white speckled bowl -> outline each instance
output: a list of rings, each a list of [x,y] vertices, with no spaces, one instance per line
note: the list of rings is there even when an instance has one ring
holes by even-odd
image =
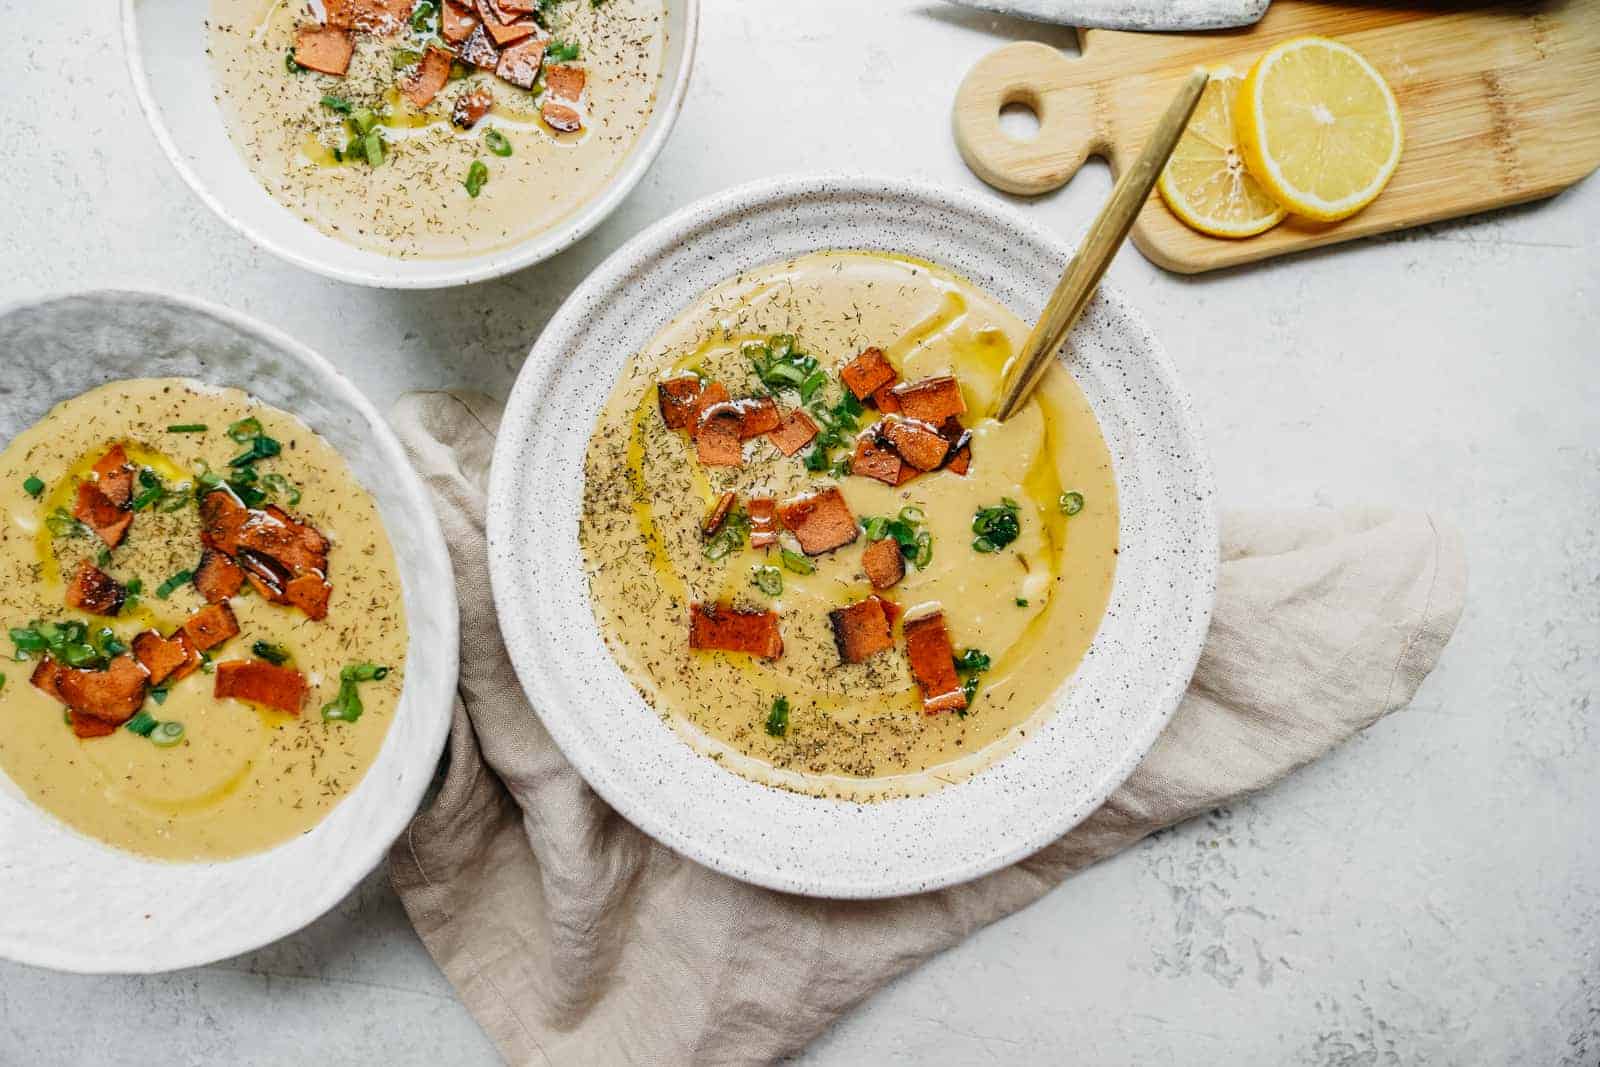
[[[377,502],[398,562],[410,630],[403,697],[380,754],[359,786],[311,832],[264,853],[224,862],[186,863],[147,860],[89,839],[37,808],[0,772],[0,956],[61,971],[146,973],[198,965],[245,952],[294,932],[337,904],[382,858],[415,811],[433,775],[447,735],[458,672],[458,616],[451,562],[431,503],[395,437],[370,403],[325,359],[282,334],[212,305],[154,293],[104,291],[42,300],[0,309],[0,358],[10,370],[0,385],[0,441],[8,442],[60,401],[107,382],[124,378],[174,376],[237,387],[299,417],[336,447]]]
[[[627,358],[710,287],[747,268],[824,248],[867,248],[907,253],[940,263],[982,286],[1030,322],[1037,315],[1071,253],[1071,247],[990,200],[897,179],[807,177],[754,184],[702,201],[657,224],[610,257],[565,303],[536,344],[512,392],[495,453],[489,497],[488,535],[494,591],[506,642],[529,698],[567,757],[606,800],[639,827],[676,850],[729,875],[780,890],[829,897],[886,897],[951,885],[1016,861],[1065,833],[1101,804],[1148,750],[1178,704],[1198,658],[1214,601],[1218,548],[1212,481],[1186,398],[1167,359],[1137,313],[1115,291],[1101,290],[1074,331],[1067,365],[1094,407],[1113,457],[1121,504],[1120,557],[1108,612],[1081,666],[1056,694],[1056,712],[1016,750],[975,777],[918,798],[863,805],[797,795],[754,784],[696,753],[648,708],[603,646],[588,599],[578,540],[584,450],[599,411]]]
[[[701,0],[665,0],[668,39],[655,109],[637,143],[608,184],[556,226],[507,248],[465,257],[402,259],[357,247],[324,234],[274,199],[253,175],[228,136],[222,113],[213,95],[205,22],[210,12],[210,0],[121,0],[124,45],[136,95],[161,147],[188,185],[221,219],[270,252],[298,266],[341,281],[387,288],[443,288],[491,279],[543,261],[575,243],[602,222],[638,183],[665,143],[681,109],[696,49]]]

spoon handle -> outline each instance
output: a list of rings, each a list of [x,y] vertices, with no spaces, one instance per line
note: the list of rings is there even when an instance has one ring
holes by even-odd
[[[1125,239],[1183,133],[1208,81],[1207,72],[1198,68],[1189,75],[1134,162],[1118,179],[1110,196],[1073,257],[1018,356],[1010,362],[995,417],[1004,422],[1022,406],[1093,295],[1117,250]]]

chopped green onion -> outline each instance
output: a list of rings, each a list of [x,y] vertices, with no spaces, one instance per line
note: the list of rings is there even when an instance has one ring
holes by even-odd
[[[490,128],[485,131],[485,142],[490,151],[501,157],[508,157],[512,155],[513,149],[511,142],[498,129]]]
[[[978,536],[971,545],[979,553],[993,553],[1012,543],[1020,534],[1019,504],[1008,498],[1002,498],[1002,506],[981,508],[976,512],[971,528]]]
[[[815,472],[828,471],[831,460],[826,446],[819,444],[811,449],[805,456],[804,464],[807,470]]]
[[[1029,606],[1029,601],[1025,598],[1020,597],[1015,599],[1016,606],[1024,608]]]
[[[932,560],[931,534],[923,530],[917,534],[909,559],[918,570],[925,569]],[[901,554],[905,555],[905,550],[903,545]]]
[[[988,655],[977,649],[968,648],[961,655],[954,658],[955,667],[960,671],[978,672],[985,671],[990,667],[991,661]]]
[[[826,374],[820,370],[816,370],[802,380],[800,384],[800,397],[803,404],[810,404],[827,381]]]
[[[270,473],[261,477],[261,483],[273,496],[285,498],[287,504],[291,507],[298,506],[301,500],[301,492],[281,474],[275,473]]]
[[[53,537],[86,537],[90,533],[87,526],[68,513],[63,508],[57,507],[46,519],[46,525]]]
[[[168,578],[156,589],[156,597],[163,600],[168,599],[173,592],[193,579],[193,571],[185,569],[175,573]]]
[[[287,72],[291,74],[297,74],[302,72],[306,69],[295,60],[294,55],[294,48],[289,48],[285,54],[285,67]]]
[[[414,32],[421,34],[429,32],[431,22],[438,10],[437,6],[430,0],[420,0],[414,9],[410,21],[411,26]]]
[[[408,49],[400,49],[393,54],[391,62],[392,69],[400,70],[420,63],[423,57],[421,52]]]
[[[925,521],[926,517],[924,510],[919,507],[913,506],[905,506],[899,513],[899,518],[903,521],[911,523],[920,523]]]
[[[786,734],[789,722],[790,705],[786,697],[780,696],[774,700],[765,724],[766,733],[774,737],[781,737]]]
[[[363,148],[365,157],[369,165],[375,168],[381,165],[384,160],[384,142],[379,131],[374,129],[367,132],[363,138]]]
[[[474,160],[468,170],[464,185],[470,197],[475,198],[479,196],[482,186],[488,181],[489,173],[485,164],[480,160]]]
[[[281,454],[281,445],[276,439],[262,435],[251,439],[249,449],[229,461],[229,466],[236,468],[250,465],[259,460],[273,457]]]
[[[0,690],[3,690],[6,680],[6,676],[2,673],[0,673]]]
[[[112,553],[109,547],[101,547],[96,554],[96,566],[103,569],[109,566],[112,561]]]
[[[157,719],[146,711],[142,709],[124,724],[124,728],[133,733],[145,737],[149,737],[159,724]]]
[[[1062,494],[1059,499],[1059,506],[1061,511],[1068,516],[1072,516],[1081,512],[1084,506],[1084,497],[1080,492],[1070,491]]]
[[[96,634],[95,643],[103,655],[107,657],[115,657],[127,651],[127,645],[123,643],[109,627],[102,627]]]
[[[357,135],[363,136],[375,128],[379,117],[372,108],[362,107],[354,110],[351,114],[350,120]]]
[[[888,535],[888,520],[880,516],[871,516],[863,519],[863,527],[865,534],[869,541],[881,540]]]
[[[800,553],[785,548],[780,550],[780,557],[785,569],[797,574],[806,575],[814,574],[815,566],[810,559]]]
[[[227,435],[237,443],[244,444],[259,436],[264,432],[260,420],[254,417],[247,417],[229,425],[227,429]]]
[[[131,511],[141,511],[150,507],[164,495],[163,489],[158,485],[153,488],[145,488],[133,497],[130,503]]]
[[[44,482],[36,476],[30,476],[23,482],[23,486],[26,492],[32,497],[36,499],[42,494],[46,486]]]
[[[558,39],[551,42],[546,51],[549,61],[553,63],[563,63],[578,59],[580,52],[580,48],[577,42],[566,42]]]
[[[357,687],[359,682],[381,680],[389,674],[388,667],[365,663],[346,666],[341,672],[341,683],[338,696],[320,710],[324,722],[354,722],[360,718],[364,710]]]
[[[282,666],[289,658],[289,654],[277,645],[264,641],[257,640],[253,645],[251,650],[253,655],[274,665]]]
[[[9,636],[17,650],[27,652],[37,652],[45,650],[48,644],[46,638],[35,630],[30,628],[12,628],[9,632]]]
[[[753,583],[766,595],[775,597],[781,594],[783,590],[783,581],[782,572],[775,566],[765,565],[755,568],[752,579]]]
[[[192,501],[192,493],[187,483],[182,483],[177,489],[165,492],[156,505],[156,510],[162,513],[171,513],[183,509]]]
[[[341,672],[341,679],[345,680],[361,682],[385,679],[389,672],[389,667],[365,663],[361,663],[345,667]]]
[[[167,432],[174,433],[202,433],[207,432],[209,428],[207,424],[191,423],[193,424],[176,424],[167,426]],[[325,103],[328,98],[324,98]]]
[[[336,95],[329,94],[323,96],[320,101],[322,105],[336,112],[347,115],[351,113],[353,106],[349,101]]]
[[[70,666],[76,668],[87,668],[97,665],[102,662],[103,657],[90,645],[82,643],[71,643],[63,646],[59,653],[62,659]]]
[[[174,747],[183,739],[185,731],[184,727],[181,723],[174,721],[165,721],[155,726],[149,736],[150,741],[159,747]]]

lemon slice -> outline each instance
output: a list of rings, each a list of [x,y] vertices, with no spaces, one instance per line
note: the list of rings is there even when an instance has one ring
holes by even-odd
[[[1263,190],[1247,170],[1235,136],[1233,106],[1243,80],[1229,68],[1213,70],[1195,110],[1158,183],[1160,194],[1173,213],[1190,227],[1213,236],[1236,238],[1260,233],[1281,221],[1287,212]]]
[[[1351,216],[1372,201],[1389,181],[1400,159],[1403,137],[1401,117],[1391,87],[1364,57],[1346,45],[1321,37],[1302,37],[1280,44],[1260,57],[1247,75],[1235,102],[1235,124],[1247,167],[1268,193],[1291,213],[1329,222]]]

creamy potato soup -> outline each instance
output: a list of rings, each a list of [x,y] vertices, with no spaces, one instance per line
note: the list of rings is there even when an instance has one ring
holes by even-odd
[[[402,257],[462,257],[506,247],[557,225],[604,188],[638,139],[654,107],[665,43],[664,0],[318,0],[210,0],[209,45],[216,95],[231,138],[255,176],[273,197],[326,234],[372,251]]]
[[[974,772],[1020,741],[1086,652],[1108,601],[1117,553],[1118,509],[1110,458],[1092,412],[1070,375],[1053,366],[1027,406],[1003,425],[991,418],[1005,365],[1026,338],[1025,324],[971,283],[923,261],[840,250],[754,270],[711,291],[631,359],[608,399],[588,447],[581,531],[596,620],[613,655],[646,700],[697,749],[742,775],[783,789],[863,800],[928,791]]]
[[[0,769],[36,804],[93,838],[147,856],[177,860],[223,859],[263,850],[311,829],[360,782],[382,745],[402,689],[406,626],[394,557],[374,503],[333,448],[291,415],[254,401],[244,393],[177,379],[116,381],[62,403],[0,453],[0,614],[12,655],[0,667]]]

